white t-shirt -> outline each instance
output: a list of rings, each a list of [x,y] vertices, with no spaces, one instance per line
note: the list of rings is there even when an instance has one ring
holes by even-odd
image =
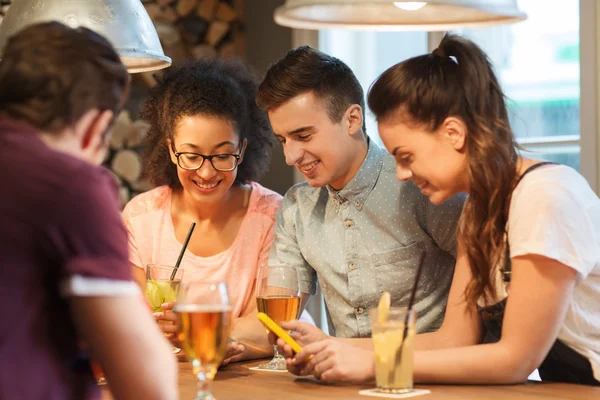
[[[539,168],[527,174],[517,186],[512,197],[509,211],[508,230],[508,238],[511,258],[528,254],[538,254],[556,260],[572,268],[578,272],[577,280],[564,323],[558,335],[559,339],[579,353],[589,359],[593,370],[595,379],[600,381],[600,200],[580,174],[571,168],[560,165],[552,165]]]

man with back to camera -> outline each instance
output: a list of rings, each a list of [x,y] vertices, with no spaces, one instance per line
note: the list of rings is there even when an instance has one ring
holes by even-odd
[[[127,251],[127,237],[119,215],[115,186],[107,172],[99,166],[107,151],[111,126],[127,95],[129,76],[118,55],[106,39],[86,28],[72,29],[55,21],[29,26],[8,40],[0,62],[0,176],[4,189],[0,202],[0,263],[1,301],[5,305],[3,320],[11,324],[0,331],[0,358],[4,361],[0,370],[0,399],[90,399],[99,394],[90,369],[90,352],[103,369],[115,399],[175,399],[177,395],[177,365],[168,343],[156,325],[131,275]]]

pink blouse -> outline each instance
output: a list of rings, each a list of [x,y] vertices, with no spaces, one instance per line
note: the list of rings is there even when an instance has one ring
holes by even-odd
[[[252,190],[246,215],[243,220],[233,244],[225,251],[209,257],[198,257],[187,249],[180,265],[184,270],[183,279],[219,280],[227,283],[234,317],[239,317],[249,302],[254,300],[253,286],[259,267],[267,264],[270,249],[274,234],[273,229],[275,214],[281,204],[282,196],[252,181]],[[129,238],[129,260],[136,266],[142,268],[151,263],[173,265],[177,260],[182,244],[176,239],[170,211],[171,207],[172,190],[167,186],[162,186],[136,196],[127,204],[123,212],[123,217]]]

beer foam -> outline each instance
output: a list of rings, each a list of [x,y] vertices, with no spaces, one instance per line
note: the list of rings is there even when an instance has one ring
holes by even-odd
[[[232,312],[232,305],[208,305],[186,304],[175,304],[173,311],[176,312]]]

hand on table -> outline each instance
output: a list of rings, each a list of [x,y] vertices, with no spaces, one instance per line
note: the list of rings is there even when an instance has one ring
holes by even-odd
[[[242,354],[245,350],[245,347],[237,341],[232,341],[227,343],[227,347],[226,354],[222,363],[221,362],[221,366],[225,366],[230,363],[240,361]]]
[[[373,380],[375,375],[375,360],[374,351],[350,345],[334,338],[330,338],[306,345],[298,354],[294,354],[290,346],[279,338],[277,343],[284,355],[288,369],[292,373],[299,376],[314,375],[316,379],[327,382],[341,382],[360,383]]]

